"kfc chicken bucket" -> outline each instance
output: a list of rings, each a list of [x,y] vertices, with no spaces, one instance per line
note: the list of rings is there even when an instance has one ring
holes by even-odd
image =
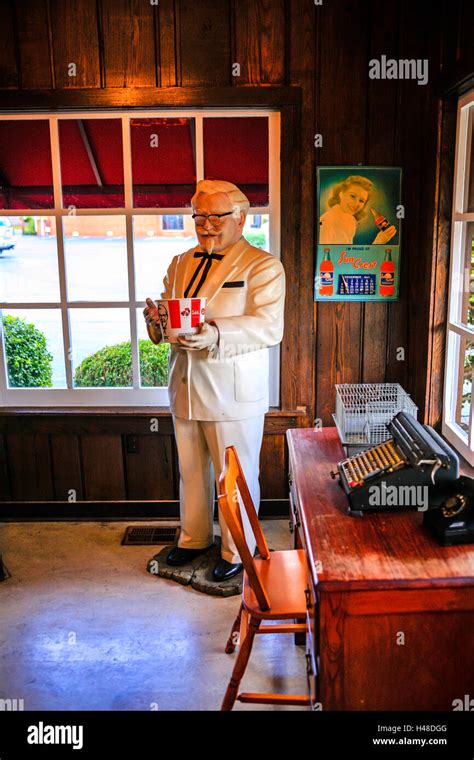
[[[205,321],[206,305],[206,298],[173,298],[171,299],[160,299],[156,301],[160,318],[160,323],[164,342],[176,343],[178,336],[197,333],[199,325]]]

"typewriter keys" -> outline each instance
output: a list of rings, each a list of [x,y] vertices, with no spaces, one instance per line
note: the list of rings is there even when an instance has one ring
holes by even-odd
[[[399,453],[396,448],[392,439],[390,439],[382,443],[358,454],[341,462],[339,467],[345,478],[349,487],[353,488],[364,485],[367,480],[381,473],[390,473],[397,469],[406,465],[406,461]]]

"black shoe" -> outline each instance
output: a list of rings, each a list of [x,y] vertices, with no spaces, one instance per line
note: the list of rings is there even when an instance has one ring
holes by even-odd
[[[213,545],[202,549],[185,549],[178,546],[173,547],[168,554],[167,559],[167,564],[170,566],[180,566],[188,563],[198,556],[208,551]]]
[[[243,570],[243,566],[241,563],[233,564],[221,559],[216,565],[213,571],[212,575],[212,579],[217,582],[225,581],[233,577]]]

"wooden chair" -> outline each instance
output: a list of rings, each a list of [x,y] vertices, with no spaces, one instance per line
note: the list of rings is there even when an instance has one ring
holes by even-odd
[[[231,710],[236,700],[247,703],[283,704],[304,706],[310,704],[309,696],[271,693],[237,693],[249,659],[255,635],[261,634],[301,633],[307,631],[306,623],[289,623],[262,625],[262,620],[283,620],[306,619],[306,602],[305,589],[308,584],[308,573],[304,550],[269,551],[238,457],[235,447],[226,447],[224,467],[219,480],[219,506],[236,545],[244,567],[242,601],[238,615],[232,627],[225,651],[231,654],[240,640],[241,645],[221,708],[225,711]],[[253,558],[246,543],[238,496],[239,492],[255,537],[260,557]]]

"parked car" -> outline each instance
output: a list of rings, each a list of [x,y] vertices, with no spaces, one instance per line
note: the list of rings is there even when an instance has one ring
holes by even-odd
[[[15,247],[16,243],[15,236],[12,224],[8,218],[2,217],[4,218],[0,218],[0,257],[4,250],[11,249]]]

